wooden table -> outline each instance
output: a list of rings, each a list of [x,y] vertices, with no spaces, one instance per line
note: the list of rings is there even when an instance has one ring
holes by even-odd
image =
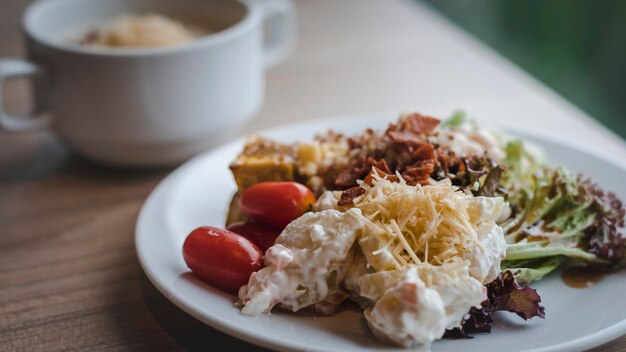
[[[48,131],[18,135],[0,134],[0,351],[75,350],[260,350],[256,347],[223,334],[195,320],[174,306],[154,288],[140,269],[133,243],[135,222],[142,203],[151,191],[171,170],[118,170],[94,164],[73,154]],[[267,95],[264,108],[254,121],[243,128],[241,133],[287,122],[334,114],[388,112],[415,107],[422,111],[443,115],[460,106],[489,122],[527,129],[540,122],[557,139],[583,138],[594,140],[592,149],[607,151],[626,161],[624,142],[593,122],[581,112],[523,73],[428,10],[416,4],[400,1],[344,1],[299,1],[300,39],[298,48],[290,60],[268,72]],[[18,28],[19,17],[28,1],[0,0],[0,56],[19,56],[23,53]],[[11,110],[23,110],[30,104],[27,83],[18,81],[9,88],[5,99]],[[624,351],[626,336],[594,351]]]

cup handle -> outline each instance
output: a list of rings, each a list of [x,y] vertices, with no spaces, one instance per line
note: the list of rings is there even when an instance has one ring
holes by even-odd
[[[3,89],[5,81],[10,78],[22,76],[29,76],[35,78],[43,76],[43,69],[33,63],[23,59],[0,59],[0,129],[10,132],[24,132],[42,129],[50,126],[52,120],[50,116],[46,115],[41,115],[39,110],[32,113],[27,113],[20,115],[11,115],[5,112],[2,100]]]
[[[264,66],[267,68],[275,65],[285,60],[292,50],[295,44],[296,36],[296,13],[294,5],[291,0],[266,0],[261,2],[263,13],[264,35]]]

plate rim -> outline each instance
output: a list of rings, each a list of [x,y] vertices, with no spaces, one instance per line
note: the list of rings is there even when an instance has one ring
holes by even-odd
[[[181,300],[168,290],[166,286],[147,263],[149,254],[145,253],[145,248],[141,243],[143,238],[141,230],[149,213],[157,210],[161,207],[157,201],[161,198],[166,196],[167,187],[175,181],[189,169],[202,160],[236,145],[242,146],[247,136],[241,136],[229,142],[221,144],[215,148],[202,152],[179,166],[166,176],[151,192],[142,205],[141,209],[136,222],[134,241],[136,253],[141,267],[151,283],[156,287],[158,291],[179,308],[196,319],[218,330],[231,336],[262,347],[283,351],[296,351],[309,350],[305,343],[300,344],[276,339],[254,331],[237,329],[237,326],[217,317],[200,312],[192,303]],[[590,349],[614,340],[626,334],[626,315],[621,321],[591,334],[580,337],[576,339],[534,349],[523,350],[529,352],[555,352]],[[392,122],[398,114],[342,114],[318,119],[312,119],[274,126],[254,133],[262,135],[280,133],[291,128],[301,128],[311,125],[332,126],[332,122],[339,120],[359,121],[366,125],[373,122],[381,123]],[[499,123],[490,123],[488,127],[494,127],[505,131],[521,138],[529,138],[564,146],[617,167],[626,173],[626,168],[593,151],[583,150],[569,140],[537,131],[523,130]],[[337,350],[325,348],[315,348],[319,351],[332,352]],[[319,133],[327,128],[319,128]]]

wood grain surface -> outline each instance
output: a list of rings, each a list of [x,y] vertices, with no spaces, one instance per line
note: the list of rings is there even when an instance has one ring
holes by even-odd
[[[135,221],[142,203],[151,190],[167,171],[123,171],[104,168],[71,155],[49,138],[42,136],[41,140],[33,139],[35,153],[30,155],[32,164],[3,165],[0,181],[0,222],[1,226],[0,245],[0,350],[13,351],[94,350],[174,350],[181,349],[204,350],[220,346],[238,350],[256,350],[256,348],[217,332],[185,314],[159,294],[144,275],[137,261],[133,241]],[[33,164],[44,165],[37,169],[32,169]]]
[[[112,350],[117,351],[225,350],[242,351],[261,349],[223,334],[199,322],[181,311],[160,294],[144,275],[138,263],[133,242],[136,219],[142,203],[157,184],[171,169],[149,170],[121,170],[94,164],[75,155],[49,132],[14,135],[0,133],[0,351]],[[310,92],[293,91],[291,82],[298,73],[292,65],[283,70],[279,68],[269,74],[267,104],[260,117],[245,130],[287,121],[274,116],[286,113],[278,106],[290,96],[297,101]],[[19,16],[28,2],[21,0],[0,0],[0,56],[21,56],[23,52],[18,27]],[[30,103],[27,83],[18,81],[11,84],[3,98],[11,111],[26,110]],[[315,41],[317,31],[323,30],[312,25],[321,12],[302,2],[307,11],[301,11],[301,47]],[[593,351],[624,351],[625,337]],[[304,117],[333,110],[332,103],[307,112]],[[319,65],[314,69],[323,72],[324,67]]]

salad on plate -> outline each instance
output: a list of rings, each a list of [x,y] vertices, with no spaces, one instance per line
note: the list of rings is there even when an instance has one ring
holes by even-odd
[[[546,317],[539,293],[528,285],[564,266],[582,267],[603,273],[615,270],[626,264],[626,238],[622,235],[625,215],[623,204],[613,193],[606,192],[584,176],[548,164],[540,148],[503,132],[487,130],[458,112],[445,121],[415,113],[404,114],[384,130],[367,129],[357,136],[328,131],[311,140],[288,144],[253,135],[230,166],[238,189],[230,205],[225,229],[205,226],[191,232],[182,247],[186,265],[201,279],[214,286],[237,295],[242,314],[254,317],[280,308],[294,312],[309,308],[317,314],[332,315],[347,301],[359,305],[371,332],[382,342],[408,347],[444,338],[469,338],[475,333],[490,332],[494,311],[508,311],[524,319]]]

